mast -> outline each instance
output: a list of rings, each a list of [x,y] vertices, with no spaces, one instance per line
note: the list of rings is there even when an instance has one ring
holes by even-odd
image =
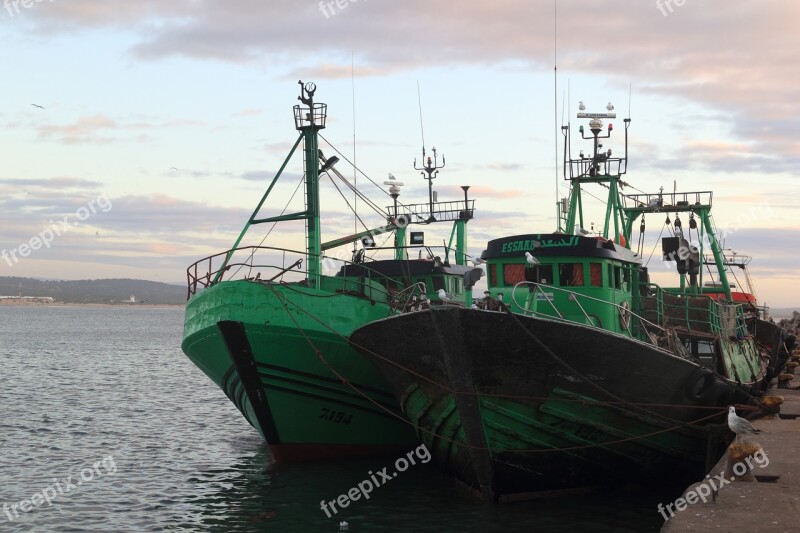
[[[608,192],[603,230],[603,237],[608,240],[612,225],[614,233],[610,240],[627,247],[630,239],[623,236],[625,218],[622,209],[619,184],[621,180],[621,176],[627,172],[628,142],[628,130],[632,119],[624,118],[625,132],[625,149],[623,157],[613,157],[611,148],[605,150],[601,141],[611,137],[614,125],[610,122],[606,128],[603,123],[603,119],[615,119],[614,106],[609,101],[606,113],[586,113],[584,104],[580,101],[577,119],[589,119],[589,136],[582,125],[578,128],[582,139],[592,141],[592,155],[586,156],[581,149],[578,158],[573,158],[571,152],[570,124],[561,127],[565,140],[564,159],[564,179],[570,180],[571,188],[564,231],[569,234],[578,234],[585,227],[583,214],[582,185],[589,183],[599,183],[608,188]]]
[[[327,104],[313,102],[316,86],[312,81],[304,85],[302,81],[298,81],[301,87],[301,95],[297,98],[306,106],[294,105],[294,113],[296,129],[301,132],[304,144],[304,157],[306,209],[304,216],[306,223],[307,276],[310,287],[319,288],[320,284],[321,263],[320,259],[321,251],[321,239],[319,189],[319,179],[320,169],[318,165],[318,132],[325,127],[327,112]]]
[[[446,163],[444,155],[441,166],[439,167],[437,151],[435,147],[432,148],[433,158],[428,155],[426,161],[426,150],[424,145],[422,149],[423,161],[423,167],[417,167],[416,158],[414,161],[414,166],[415,170],[422,171],[423,178],[428,181],[429,187],[429,209],[430,215],[427,222],[432,222],[436,221],[434,214],[434,195],[432,187],[432,182],[437,176],[440,169],[445,167]]]

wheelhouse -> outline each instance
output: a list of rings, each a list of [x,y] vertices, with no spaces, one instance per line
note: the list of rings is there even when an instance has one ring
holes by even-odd
[[[482,257],[487,263],[488,281],[490,296],[507,302],[515,312],[526,312],[561,318],[618,332],[628,331],[625,311],[631,307],[632,283],[638,283],[639,261],[629,250],[605,238],[553,233],[520,235],[490,241]]]

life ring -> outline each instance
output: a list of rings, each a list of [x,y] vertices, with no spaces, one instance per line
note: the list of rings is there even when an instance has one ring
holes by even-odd
[[[628,330],[630,323],[631,314],[630,309],[630,304],[626,301],[619,306],[620,324],[623,330]]]
[[[404,214],[402,214],[397,217],[395,222],[396,224],[399,228],[403,228],[407,227],[410,223],[410,220],[408,216]]]

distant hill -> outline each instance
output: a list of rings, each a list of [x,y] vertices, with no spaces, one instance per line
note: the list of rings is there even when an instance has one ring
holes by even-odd
[[[186,290],[184,286],[149,281],[129,279],[116,279],[65,281],[41,280],[30,278],[0,277],[0,296],[32,296],[53,297],[57,302],[72,303],[119,303],[128,301],[133,294],[137,302],[162,305],[183,305],[186,300]]]
[[[794,312],[797,310],[800,310],[800,307],[796,308],[770,308],[770,313],[773,317],[778,318],[785,318],[792,317]]]

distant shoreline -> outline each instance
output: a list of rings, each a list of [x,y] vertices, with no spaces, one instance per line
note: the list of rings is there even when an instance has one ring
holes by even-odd
[[[57,302],[49,303],[33,302],[29,303],[16,301],[17,302],[0,302],[0,307],[88,307],[111,308],[141,308],[145,309],[162,308],[184,308],[185,304],[154,304],[146,303],[142,304],[138,303],[133,304],[129,303],[112,304],[108,303],[77,303]]]

